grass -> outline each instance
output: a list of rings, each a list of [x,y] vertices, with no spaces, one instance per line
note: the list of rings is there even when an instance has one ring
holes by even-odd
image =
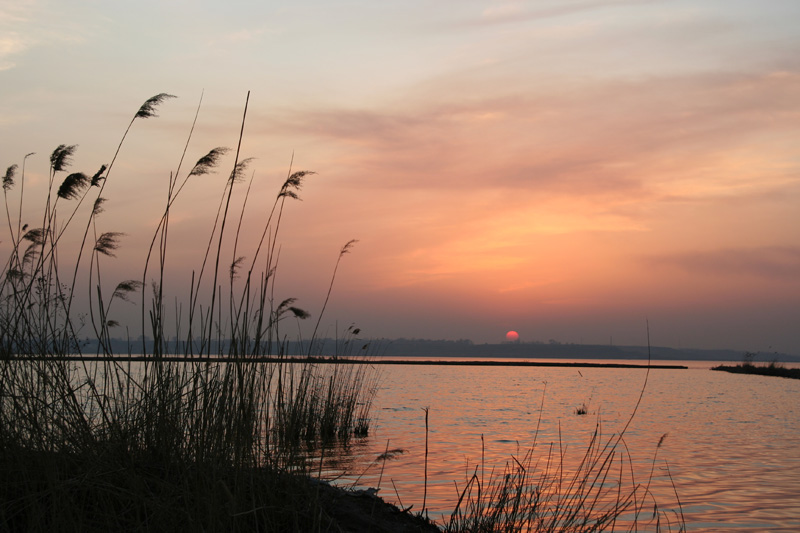
[[[501,471],[492,470],[487,481],[482,460],[460,490],[457,503],[444,528],[445,532],[588,532],[611,531],[685,531],[685,522],[678,498],[678,511],[661,508],[651,490],[659,450],[667,434],[662,436],[656,446],[649,474],[644,483],[637,481],[631,457],[623,437],[638,408],[638,403],[626,426],[618,433],[604,439],[599,420],[577,466],[571,466],[561,443],[540,444],[535,441],[521,456],[512,456]],[[544,392],[535,434],[538,435],[544,401]]]
[[[141,278],[108,282],[105,270],[121,246],[122,233],[101,230],[110,214],[104,192],[129,132],[138,121],[155,117],[157,108],[173,96],[161,93],[147,100],[132,117],[112,158],[91,176],[69,170],[77,146],[60,144],[50,155],[47,188],[39,213],[23,212],[27,161],[9,167],[3,178],[7,233],[0,294],[0,531],[203,530],[207,531],[324,530],[331,524],[317,492],[304,478],[315,473],[306,460],[310,449],[334,440],[343,441],[369,432],[370,407],[378,376],[369,364],[325,365],[287,360],[284,323],[310,317],[293,299],[274,300],[281,218],[287,202],[297,199],[308,171],[288,171],[262,227],[246,230],[261,237],[250,250],[243,250],[243,220],[251,185],[243,186],[248,163],[238,149],[213,148],[185,172],[183,159],[192,139],[193,124],[178,168],[170,174],[161,214],[145,251]],[[220,182],[220,199],[201,265],[188,276],[189,299],[167,310],[170,219],[184,190],[199,176],[213,173],[226,153],[234,154],[228,177]],[[122,327],[114,313],[123,303],[139,301],[141,342],[128,341],[125,352],[115,354],[112,332]],[[336,348],[345,354],[358,332],[351,327]],[[355,244],[350,240],[340,251],[330,282],[332,288],[341,257]],[[100,357],[95,361],[71,361],[64,358],[74,354]],[[142,363],[126,358],[137,351],[147,356]],[[88,336],[95,353],[82,353]],[[257,360],[266,354],[279,360],[266,364]],[[306,353],[313,355],[318,348],[313,338]],[[21,220],[38,220],[38,227],[30,228]],[[238,146],[246,123],[246,103]]]
[[[0,486],[0,531],[333,531],[371,527],[356,514],[387,514],[385,506],[346,505],[340,494],[308,479],[321,477],[325,452],[331,443],[369,434],[370,409],[380,376],[366,360],[359,364],[323,364],[314,360],[332,352],[317,335],[341,261],[356,242],[346,242],[336,259],[325,299],[303,354],[287,354],[286,325],[311,317],[293,298],[275,300],[281,223],[286,203],[297,199],[309,171],[289,169],[260,228],[243,228],[252,179],[244,179],[250,160],[239,153],[248,113],[245,103],[237,149],[212,148],[186,171],[183,167],[195,127],[192,123],[178,167],[169,174],[162,211],[144,251],[141,275],[135,279],[107,280],[107,267],[121,247],[123,233],[102,228],[113,214],[104,193],[129,133],[138,121],[155,118],[158,108],[173,96],[161,93],[147,100],[131,118],[111,159],[91,175],[69,170],[77,146],[60,144],[50,155],[47,187],[39,212],[23,212],[28,153],[20,165],[10,165],[2,180],[7,231],[3,244],[6,257],[0,280]],[[473,475],[462,489],[445,531],[596,531],[652,525],[641,520],[645,507],[653,504],[648,484],[635,484],[621,433],[603,442],[598,427],[577,470],[567,472],[561,448],[549,445],[542,456],[536,442],[522,458],[513,458],[502,473]],[[188,297],[169,306],[170,226],[183,192],[199,177],[215,173],[226,156],[233,156],[226,179],[220,180],[220,192],[202,260],[194,271],[181,273],[188,284]],[[128,340],[119,352],[120,305],[139,305],[136,320],[141,340]],[[351,326],[333,346],[333,358],[361,353],[358,329]],[[656,529],[668,521],[665,512],[653,512]],[[247,250],[244,233],[260,236]],[[94,360],[69,360],[74,354],[92,356]],[[34,228],[23,225],[23,219],[38,220]],[[310,356],[299,363],[288,355]],[[412,527],[431,527],[417,519]],[[355,514],[340,516],[346,506]]]
[[[566,467],[565,453],[560,444],[552,443],[541,448],[534,444],[520,457],[513,457],[500,472],[492,472],[486,481],[481,480],[483,465],[479,465],[461,490],[457,506],[444,528],[448,532],[473,531],[512,531],[516,532],[567,531],[583,532],[598,531],[651,531],[684,530],[683,519],[679,513],[661,509],[650,491],[651,475],[644,484],[635,481],[630,459],[624,444],[613,439],[602,440],[599,423],[577,467],[570,469]]]
[[[576,467],[569,466],[564,449],[560,442],[543,446],[535,441],[520,457],[512,456],[501,472],[492,471],[486,480],[483,459],[459,491],[459,497],[454,510],[444,528],[445,532],[566,532],[633,531],[685,531],[685,522],[678,498],[678,511],[660,508],[650,488],[657,465],[657,457],[666,435],[662,436],[657,444],[648,478],[644,482],[636,481],[635,470],[624,437],[637,412],[647,386],[650,371],[649,366],[638,400],[625,426],[617,433],[604,439],[599,420],[582,457]],[[540,414],[534,435],[538,437],[545,396],[543,392]],[[648,352],[649,356],[649,328],[648,324]]]

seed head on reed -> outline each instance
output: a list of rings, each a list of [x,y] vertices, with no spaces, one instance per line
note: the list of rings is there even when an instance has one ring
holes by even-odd
[[[143,282],[136,280],[126,280],[119,283],[116,288],[111,298],[118,298],[124,301],[130,302],[129,293],[136,292],[143,287]]]
[[[6,172],[2,180],[2,186],[4,191],[8,191],[13,187],[15,174],[18,167],[18,165],[14,164],[7,168]]]
[[[91,186],[100,186],[100,181],[106,179],[102,174],[107,170],[107,165],[103,164],[97,172],[92,176],[91,181]]]
[[[195,164],[188,176],[199,175],[205,175],[212,171],[217,165],[222,156],[230,150],[224,147],[217,147],[208,152],[205,156],[201,157]]]
[[[287,298],[284,300],[278,305],[277,310],[279,313],[283,311],[293,304],[296,300],[296,298]]]
[[[105,232],[97,239],[94,250],[98,252],[111,257],[115,257],[113,251],[119,248],[119,238],[124,235],[124,233],[116,232]]]
[[[232,280],[238,277],[237,273],[242,263],[245,259],[245,256],[240,256],[230,265],[230,277]]]
[[[51,168],[53,172],[57,172],[62,171],[71,164],[71,158],[74,154],[77,148],[77,145],[67,145],[61,144],[53,151],[50,157]]]
[[[9,269],[6,273],[6,279],[11,282],[13,283],[15,280],[19,280],[24,279],[24,274],[20,271],[16,269]]]
[[[156,111],[156,107],[161,104],[165,100],[171,98],[176,98],[176,96],[165,93],[161,93],[148,99],[140,108],[136,113],[135,118],[146,118],[157,117]]]
[[[352,239],[346,243],[341,249],[340,252],[340,256],[349,253],[351,249],[358,241],[357,239]]]
[[[44,232],[43,228],[34,228],[29,230],[23,235],[23,239],[29,241],[35,245],[40,245],[44,242],[43,240]]]
[[[91,182],[90,178],[83,173],[77,172],[68,175],[63,181],[57,193],[57,196],[66,200],[75,199],[79,197],[81,191]]]
[[[236,183],[240,182],[244,179],[243,176],[246,169],[250,162],[252,162],[254,158],[247,158],[237,163],[229,179],[232,183]]]
[[[103,205],[106,201],[106,199],[102,197],[97,197],[94,203],[93,209],[92,213],[94,217],[98,215],[104,211]]]
[[[310,317],[310,313],[302,309],[292,305],[296,300],[296,298],[287,298],[281,302],[277,308],[276,313],[277,317],[281,317],[287,313],[285,312],[290,312],[297,318],[302,319],[306,319]]]
[[[39,254],[41,244],[33,243],[26,250],[23,256],[23,268],[28,267],[33,264],[34,260]]]
[[[310,317],[310,313],[300,308],[293,306],[291,306],[287,309],[292,312],[296,318],[302,319],[306,319]]]
[[[294,199],[300,199],[297,193],[302,187],[302,183],[305,176],[315,174],[315,172],[309,171],[299,171],[290,175],[286,180],[280,190],[279,197],[288,197]]]

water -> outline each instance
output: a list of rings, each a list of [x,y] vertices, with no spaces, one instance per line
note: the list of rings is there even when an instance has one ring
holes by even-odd
[[[645,381],[645,369],[434,366],[382,366],[383,380],[376,401],[370,437],[352,445],[347,463],[352,473],[337,480],[342,484],[378,487],[384,499],[418,512],[422,505],[425,475],[425,407],[429,417],[426,506],[431,517],[441,522],[453,509],[461,487],[483,461],[482,475],[489,478],[491,468],[502,469],[511,456],[522,457],[536,438],[538,453],[544,453],[550,444],[566,449],[566,468],[579,462],[598,423],[604,440],[621,431],[632,416]],[[653,469],[652,492],[661,509],[683,510],[688,531],[800,531],[800,380],[708,371],[715,363],[693,362],[688,370],[651,370],[641,401],[624,437],[636,481],[645,484]],[[385,450],[403,449],[385,461],[374,461]],[[588,415],[576,415],[576,408],[586,403]]]

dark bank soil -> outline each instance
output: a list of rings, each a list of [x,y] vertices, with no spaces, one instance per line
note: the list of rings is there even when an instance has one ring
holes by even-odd
[[[263,469],[231,469],[224,466],[185,464],[179,461],[122,452],[114,453],[108,446],[97,446],[81,453],[32,451],[0,444],[0,532],[94,532],[121,531],[140,532],[248,531],[413,533],[440,531],[436,526],[409,511],[405,512],[377,497],[374,490],[347,490],[300,475],[273,472]]]
[[[323,520],[323,528],[327,531],[343,532],[404,533],[429,532],[441,532],[434,524],[416,515],[411,511],[403,512],[395,506],[386,502],[369,490],[359,490],[353,491],[333,487],[325,483],[317,483],[320,491],[319,496],[319,505],[327,516],[328,520]]]

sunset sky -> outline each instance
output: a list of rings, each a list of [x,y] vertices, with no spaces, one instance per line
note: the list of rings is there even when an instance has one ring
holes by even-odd
[[[518,330],[521,341],[645,344],[647,320],[653,345],[800,353],[800,3],[795,0],[519,0],[287,2],[0,0],[0,168],[26,161],[25,210],[32,220],[44,197],[50,152],[61,143],[79,145],[71,169],[92,174],[111,159],[130,118],[147,98],[163,92],[178,96],[158,107],[159,117],[135,122],[105,189],[110,204],[99,225],[127,234],[117,259],[103,264],[108,279],[136,278],[161,208],[170,172],[175,170],[202,94],[202,105],[186,159],[193,162],[215,146],[236,147],[247,91],[251,91],[242,147],[254,173],[247,220],[256,219],[272,201],[289,168],[315,171],[285,215],[278,283],[280,298],[292,296],[317,319],[340,247],[352,238],[359,241],[341,263],[322,327],[328,335],[354,322],[368,338],[470,339],[477,343],[504,341],[507,330]],[[175,207],[171,231],[172,288],[180,293],[199,263],[233,156],[229,153],[218,174],[198,177]],[[7,231],[2,231],[0,251],[7,255]]]

